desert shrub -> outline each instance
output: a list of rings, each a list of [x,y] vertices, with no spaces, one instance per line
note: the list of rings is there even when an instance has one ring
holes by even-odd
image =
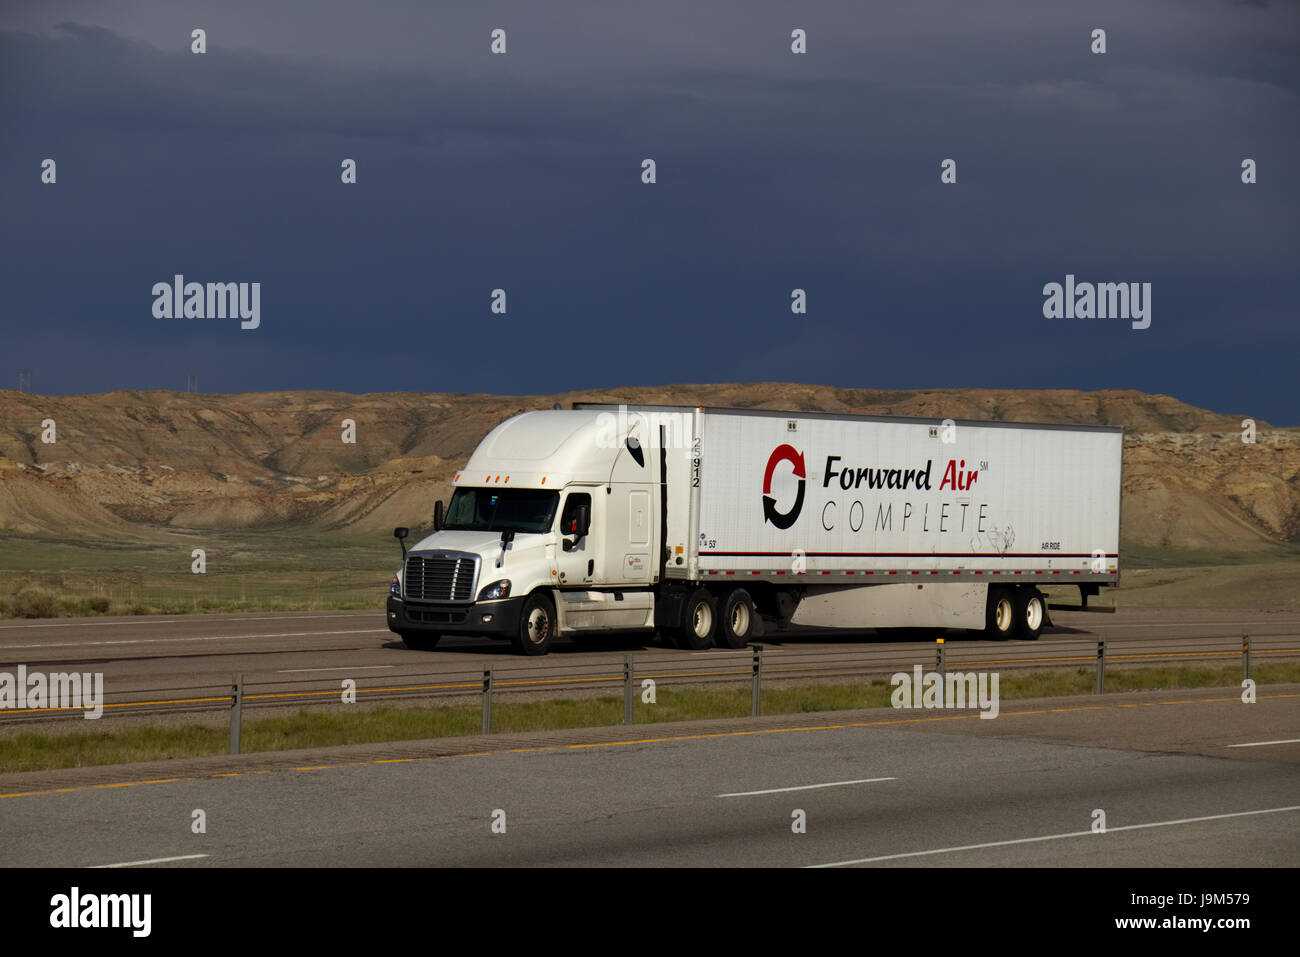
[[[35,618],[58,617],[58,606],[54,595],[46,590],[35,587],[26,587],[13,596],[11,603],[13,617]]]

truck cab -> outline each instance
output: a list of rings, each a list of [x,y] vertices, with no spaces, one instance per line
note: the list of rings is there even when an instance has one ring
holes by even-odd
[[[661,573],[661,461],[648,453],[643,416],[618,417],[593,411],[549,410],[528,412],[508,419],[488,434],[453,481],[453,493],[441,526],[404,553],[403,567],[395,577],[387,605],[388,625],[410,648],[431,649],[445,632],[508,639],[519,653],[544,655],[554,637],[604,631],[654,630],[654,587]]]

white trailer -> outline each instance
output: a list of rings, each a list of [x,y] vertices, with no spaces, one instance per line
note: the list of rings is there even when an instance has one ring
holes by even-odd
[[[444,632],[509,638],[520,653],[543,654],[554,637],[658,629],[683,648],[742,647],[769,622],[852,628],[949,628],[982,630],[995,637],[1036,638],[1048,618],[1042,585],[1077,584],[1083,597],[1119,583],[1118,557],[1122,429],[755,410],[580,404],[573,409],[523,413],[494,428],[455,477],[451,506],[435,510],[435,532],[406,553],[388,602],[388,625],[412,647],[431,648]]]

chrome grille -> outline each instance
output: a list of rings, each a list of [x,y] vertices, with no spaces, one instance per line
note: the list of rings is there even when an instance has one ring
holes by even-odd
[[[407,555],[403,584],[405,597],[412,600],[465,602],[472,600],[477,560],[472,554],[462,557]]]

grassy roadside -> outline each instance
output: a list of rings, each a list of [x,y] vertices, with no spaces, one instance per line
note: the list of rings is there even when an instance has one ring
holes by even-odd
[[[0,619],[164,614],[168,615],[265,611],[324,611],[382,609],[392,574],[400,563],[400,549],[390,537],[323,532],[304,527],[248,530],[168,531],[158,541],[124,543],[24,538],[0,533]],[[1122,587],[1093,598],[1093,604],[1132,607],[1170,606],[1300,610],[1300,548],[1284,548],[1244,556],[1126,546],[1122,548]],[[193,549],[204,549],[205,573],[193,574]]]
[[[481,709],[475,705],[432,704],[421,708],[380,706],[324,711],[306,711],[245,720],[242,745],[244,753],[480,734]],[[225,754],[229,736],[226,727],[188,725],[181,727],[129,727],[118,730],[47,734],[27,732],[0,735],[0,773],[89,766]],[[493,732],[519,732],[616,725],[622,721],[622,697],[560,698],[512,702],[504,695],[493,702]],[[763,714],[768,715],[889,707],[891,687],[885,678],[855,683],[775,686],[763,688]],[[749,686],[717,689],[696,686],[668,687],[660,685],[654,705],[636,701],[635,720],[643,724],[748,716],[750,705]],[[1109,668],[1106,693],[1133,691],[1239,686],[1240,667]],[[1094,671],[1079,669],[1001,675],[999,701],[1088,694],[1094,690]],[[1300,663],[1279,662],[1259,665],[1252,671],[1258,685],[1300,682]]]
[[[0,535],[0,618],[37,618],[164,614],[169,615],[250,611],[382,609],[392,574],[400,563],[400,550],[392,539],[334,535],[289,530],[223,531],[171,535],[172,542],[126,544],[25,539]],[[203,549],[203,573],[195,573],[194,549]]]

